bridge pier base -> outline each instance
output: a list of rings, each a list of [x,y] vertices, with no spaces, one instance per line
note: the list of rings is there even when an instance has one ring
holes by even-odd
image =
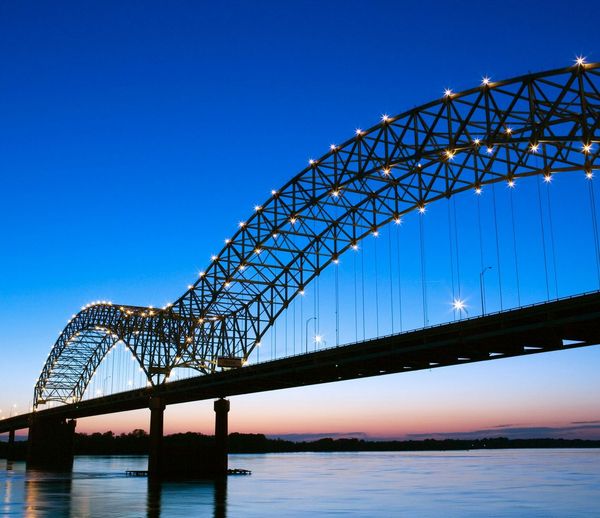
[[[228,465],[228,413],[230,409],[230,402],[227,400],[222,398],[214,402],[215,420],[215,476],[223,476],[227,475]]]
[[[150,419],[149,453],[148,460],[148,473],[149,481],[155,482],[161,479],[163,466],[163,439],[164,417],[165,404],[161,397],[151,397],[149,406],[151,414]]]
[[[15,431],[14,429],[9,431],[9,434],[7,446],[6,460],[11,461],[15,460],[16,455],[15,454]]]
[[[41,418],[34,415],[30,421],[27,454],[27,468],[33,468],[57,471],[71,471],[73,463],[73,445],[76,421],[63,419]]]

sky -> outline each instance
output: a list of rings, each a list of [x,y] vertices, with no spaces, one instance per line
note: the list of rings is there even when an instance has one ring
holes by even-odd
[[[192,2],[117,1],[0,2],[0,384],[0,417],[28,409],[38,372],[68,318],[90,300],[111,300],[119,303],[161,306],[181,295],[253,207],[304,167],[308,158],[323,155],[331,143],[345,141],[357,128],[373,126],[383,113],[396,114],[441,96],[445,87],[458,91],[477,85],[485,75],[498,79],[571,65],[578,54],[600,62],[600,41],[593,2],[570,2],[568,12],[562,2],[527,3],[512,1],[474,8],[471,2],[344,2]],[[231,398],[230,431],[272,434],[364,433],[372,437],[401,437],[504,429],[531,430],[549,429],[600,438],[599,376],[600,349],[590,348]],[[166,433],[189,430],[210,433],[213,426],[212,401],[168,407],[165,425]],[[123,431],[149,427],[147,410],[79,420],[78,431]],[[577,277],[577,270],[564,267],[573,277],[561,281],[563,286]],[[576,240],[584,237],[567,229],[562,233]],[[478,306],[474,281],[471,307]],[[444,276],[431,265],[433,278]]]

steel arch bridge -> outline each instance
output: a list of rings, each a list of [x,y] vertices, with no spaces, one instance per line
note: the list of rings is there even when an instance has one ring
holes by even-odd
[[[367,130],[357,130],[353,137],[316,160],[311,160],[308,166],[265,201],[240,227],[191,287],[177,301],[161,309],[98,302],[81,309],[69,322],[53,346],[34,389],[34,407],[50,401],[69,403],[79,401],[99,364],[117,342],[122,341],[129,348],[152,385],[164,384],[173,368],[186,367],[207,374],[216,370],[219,358],[240,358],[243,364],[277,318],[314,278],[349,248],[356,248],[363,238],[412,210],[424,210],[427,204],[487,184],[535,175],[584,170],[590,179],[597,168],[600,115],[600,64],[586,64],[580,59],[574,66],[500,81],[484,78],[479,86],[457,94],[447,89],[442,98],[395,116],[384,115],[379,123]]]

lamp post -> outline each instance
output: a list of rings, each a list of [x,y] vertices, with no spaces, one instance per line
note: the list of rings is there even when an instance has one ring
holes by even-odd
[[[308,326],[310,322],[310,321],[314,320],[317,321],[317,317],[316,316],[312,316],[306,320],[305,329],[305,352],[308,353]]]
[[[492,266],[486,266],[480,273],[480,284],[481,306],[481,313],[483,317],[485,314],[485,292],[484,275],[487,271],[492,269]]]

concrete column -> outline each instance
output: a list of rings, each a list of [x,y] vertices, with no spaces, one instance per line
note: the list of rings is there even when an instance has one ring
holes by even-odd
[[[7,454],[6,458],[8,462],[9,461],[15,460],[15,430],[9,430],[9,435],[7,447]]]
[[[162,472],[163,454],[162,447],[163,437],[164,415],[165,404],[161,397],[151,397],[149,406],[151,414],[150,419],[149,453],[148,464],[148,473],[149,479],[153,481],[160,480]]]
[[[216,415],[215,420],[215,474],[218,476],[227,474],[228,464],[228,413],[230,408],[230,404],[228,400],[222,398],[214,402],[214,410]]]
[[[76,421],[52,418],[41,418],[33,416],[30,423],[29,430],[27,458],[27,467],[58,471],[71,471],[73,462],[73,445]]]

